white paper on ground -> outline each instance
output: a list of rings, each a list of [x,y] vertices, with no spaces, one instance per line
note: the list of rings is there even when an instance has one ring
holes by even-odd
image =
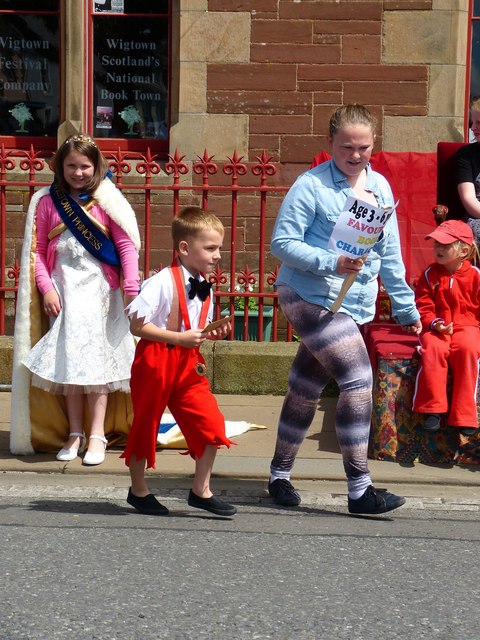
[[[179,436],[181,432],[172,415],[165,413],[162,417],[160,423],[160,429],[165,432],[159,432],[157,438],[157,442],[162,445],[167,445],[175,438]],[[266,426],[254,424],[244,421],[225,421],[226,435],[228,439],[242,434],[250,430],[259,429],[266,429]]]

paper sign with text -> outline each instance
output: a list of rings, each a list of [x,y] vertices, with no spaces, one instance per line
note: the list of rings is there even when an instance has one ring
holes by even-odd
[[[337,253],[351,257],[359,257],[369,252],[380,236],[385,225],[398,205],[398,200],[393,207],[376,206],[349,195],[344,208],[341,212],[330,237],[328,248],[333,250]]]

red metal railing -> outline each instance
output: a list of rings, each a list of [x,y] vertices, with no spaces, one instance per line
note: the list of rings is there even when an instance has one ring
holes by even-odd
[[[239,307],[243,308],[236,320],[242,329],[241,334],[232,330],[230,338],[251,339],[252,316],[258,316],[258,341],[263,340],[266,308],[271,319],[271,339],[276,342],[282,329],[282,339],[292,340],[292,329],[281,316],[274,287],[279,265],[269,251],[268,245],[275,215],[288,186],[273,184],[277,170],[265,151],[252,162],[244,162],[236,150],[221,165],[206,151],[193,162],[187,162],[178,151],[164,163],[148,149],[143,153],[122,151],[118,149],[116,153],[106,154],[117,184],[134,206],[143,238],[141,268],[145,277],[170,263],[172,252],[169,223],[182,206],[194,204],[211,209],[222,219],[226,230],[225,244],[221,263],[210,277],[215,292],[215,317],[219,318],[222,312],[231,314]],[[29,200],[36,189],[50,183],[51,176],[45,174],[49,157],[31,147],[29,151],[8,149],[0,145],[0,335],[5,335],[7,318],[11,334],[19,273],[19,263],[22,229],[20,229]]]

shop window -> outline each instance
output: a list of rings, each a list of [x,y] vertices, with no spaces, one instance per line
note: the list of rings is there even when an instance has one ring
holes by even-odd
[[[170,2],[166,0],[95,0],[92,5],[90,39],[92,52],[89,84],[92,96],[87,105],[89,109],[89,129],[102,148],[107,149],[123,148],[133,150],[141,150],[148,146],[157,151],[167,150],[169,131],[170,23]]]
[[[20,148],[40,142],[44,148],[55,147],[60,113],[59,15],[59,0],[0,0],[0,134],[3,142]]]

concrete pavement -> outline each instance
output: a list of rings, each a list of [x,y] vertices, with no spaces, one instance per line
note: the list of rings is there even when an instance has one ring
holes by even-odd
[[[265,499],[270,462],[275,444],[276,428],[283,398],[279,396],[258,396],[216,395],[226,420],[243,421],[266,426],[266,429],[252,430],[235,438],[237,446],[219,451],[214,469],[214,483],[216,490],[248,500]],[[13,456],[9,450],[10,392],[1,392],[0,400],[0,480],[12,486],[55,486],[68,493],[68,489],[83,487],[86,492],[108,487],[111,492],[116,486],[121,494],[129,484],[128,470],[119,456],[121,449],[108,449],[105,462],[97,467],[82,466],[80,457],[68,463],[58,462],[53,454],[38,454],[30,456]],[[370,460],[369,465],[374,483],[407,496],[415,500],[425,501],[440,505],[446,502],[456,507],[480,511],[480,466],[401,464],[393,462]],[[323,398],[311,429],[299,453],[292,476],[293,483],[302,493],[303,503],[318,503],[318,499],[340,497],[343,504],[346,490],[342,461],[333,427],[336,398]],[[189,456],[179,455],[178,450],[165,449],[157,452],[157,470],[148,472],[152,489],[169,492],[189,487],[194,464]]]

